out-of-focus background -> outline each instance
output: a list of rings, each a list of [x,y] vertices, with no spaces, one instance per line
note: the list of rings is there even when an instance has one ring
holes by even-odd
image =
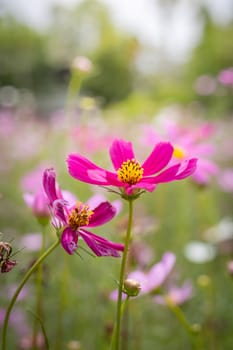
[[[55,166],[61,187],[72,192],[83,201],[98,193],[113,201],[114,195],[71,179],[67,173],[65,160],[68,152],[79,152],[102,166],[110,168],[108,150],[114,137],[132,141],[139,160],[146,158],[156,141],[169,140],[175,147],[174,158],[180,159],[199,157],[199,169],[191,179],[169,184],[160,184],[153,194],[145,194],[136,202],[134,227],[135,243],[132,255],[132,268],[148,269],[159,260],[165,251],[173,251],[177,256],[177,270],[172,282],[180,285],[187,280],[192,284],[192,293],[180,305],[190,321],[203,326],[203,350],[231,350],[233,346],[232,330],[233,326],[233,268],[228,265],[233,259],[233,117],[233,0],[87,0],[83,1],[67,0],[0,0],[0,228],[2,241],[10,241],[16,251],[17,266],[8,274],[1,274],[0,307],[0,326],[9,295],[37,255],[40,246],[41,228],[22,198],[25,192],[35,193],[44,168]],[[53,349],[108,349],[116,305],[108,296],[115,287],[119,266],[119,260],[104,258],[96,259],[82,252],[82,260],[77,256],[68,257],[60,248],[48,261],[44,268],[44,294],[45,326]],[[177,320],[166,307],[157,304],[148,297],[136,300],[132,304],[133,316],[129,328],[129,349],[187,350],[192,348],[189,338]],[[30,349],[31,324],[34,320],[34,279],[18,302],[11,323],[11,331],[15,336],[10,338],[9,349]],[[123,241],[127,213],[123,202],[123,208],[115,220],[96,232],[116,241]],[[50,227],[46,243],[54,241],[54,232]]]

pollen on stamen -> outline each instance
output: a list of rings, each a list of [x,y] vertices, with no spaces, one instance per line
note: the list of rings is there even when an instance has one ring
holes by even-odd
[[[179,146],[174,146],[173,155],[175,158],[179,159],[183,159],[185,157],[185,153],[184,149]]]
[[[90,210],[89,206],[82,203],[77,203],[76,207],[73,209],[69,215],[68,222],[69,226],[73,229],[76,230],[80,227],[83,226],[87,226],[89,222],[89,220],[93,213],[94,212]]]
[[[143,169],[140,164],[139,162],[135,161],[135,159],[130,159],[132,160],[128,160],[122,163],[121,167],[117,170],[118,178],[121,182],[130,184],[131,185],[135,184],[142,178],[143,174]]]

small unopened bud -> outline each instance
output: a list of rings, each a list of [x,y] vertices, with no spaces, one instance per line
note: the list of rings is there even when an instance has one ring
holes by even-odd
[[[229,275],[233,277],[233,260],[229,260],[231,261],[228,261],[227,266],[228,273],[231,274]]]
[[[7,259],[7,260],[1,262],[0,265],[1,268],[0,269],[1,273],[6,273],[11,271],[13,267],[17,264],[16,260],[11,260]]]
[[[140,283],[136,280],[132,279],[126,279],[124,282],[123,286],[123,290],[128,296],[133,297],[137,296],[139,293],[141,289]]]
[[[78,56],[73,60],[72,64],[72,68],[81,72],[82,73],[89,73],[92,69],[92,63],[87,57],[83,56]]]

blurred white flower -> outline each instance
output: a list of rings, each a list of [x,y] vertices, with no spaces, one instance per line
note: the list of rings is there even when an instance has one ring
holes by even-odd
[[[194,263],[205,263],[211,261],[216,257],[217,251],[215,247],[211,244],[200,241],[191,241],[185,246],[184,250],[184,254],[186,258],[190,261]]]

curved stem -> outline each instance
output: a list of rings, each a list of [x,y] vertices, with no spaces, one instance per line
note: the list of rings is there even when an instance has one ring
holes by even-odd
[[[36,275],[36,314],[37,316],[34,321],[33,333],[32,342],[33,346],[36,347],[37,340],[38,324],[38,320],[40,320],[40,324],[44,323],[43,322],[43,318],[42,299],[42,294],[43,274],[43,264],[41,263],[38,267]],[[41,256],[45,248],[45,236],[46,238],[45,230],[46,226],[42,224],[42,242],[39,256]]]
[[[60,244],[60,240],[58,240],[39,257],[38,259],[28,271],[19,285],[14,294],[6,311],[3,327],[2,336],[2,349],[0,350],[6,350],[6,338],[8,325],[11,312],[12,309],[16,301],[19,294],[26,283],[35,270],[36,270],[42,261]]]
[[[201,330],[199,325],[193,325],[189,323],[179,306],[172,302],[169,298],[165,298],[166,302],[166,304],[170,310],[174,313],[179,321],[193,341],[193,348],[196,349],[200,349],[200,342],[198,338]]]
[[[126,236],[125,241],[125,248],[123,254],[121,265],[119,282],[118,293],[117,307],[116,322],[115,329],[113,335],[112,343],[111,348],[117,350],[119,349],[120,343],[120,334],[121,322],[122,314],[121,310],[122,300],[122,292],[125,276],[127,257],[129,248],[129,244],[131,239],[131,230],[132,226],[133,210],[133,201],[134,200],[130,199],[128,201],[129,205],[128,224]]]

